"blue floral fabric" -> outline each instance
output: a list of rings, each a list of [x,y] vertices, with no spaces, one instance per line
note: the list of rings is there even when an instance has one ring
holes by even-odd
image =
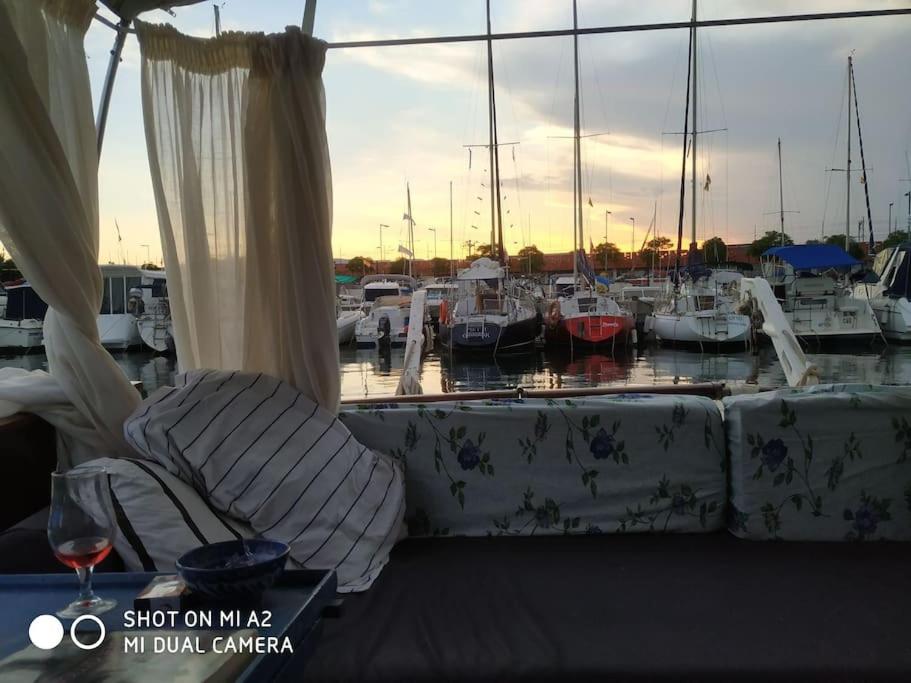
[[[734,534],[748,539],[821,540],[911,540],[911,392],[908,388],[838,384],[723,399],[726,435],[731,462],[731,507],[729,511],[729,528]]]
[[[551,400],[541,399],[349,406],[339,416],[361,444],[401,459],[406,465],[406,519],[411,536],[446,535],[521,535],[664,531],[705,532],[723,528],[726,485],[723,424],[717,404],[702,397],[631,394],[606,397]]]

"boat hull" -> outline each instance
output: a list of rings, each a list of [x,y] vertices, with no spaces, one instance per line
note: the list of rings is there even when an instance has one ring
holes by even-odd
[[[454,351],[485,353],[505,353],[527,351],[533,349],[539,326],[536,316],[502,325],[487,321],[477,321],[455,322],[450,325],[440,325],[440,339],[443,346]]]
[[[889,299],[884,297],[870,302],[878,320],[883,333],[888,340],[903,342],[911,342],[911,302],[907,298]]]
[[[0,348],[23,349],[37,348],[43,346],[43,325],[41,321],[33,320],[14,321],[10,320],[0,320]]]
[[[750,339],[750,320],[748,316],[737,314],[728,314],[704,316],[666,313],[655,313],[647,319],[647,331],[653,331],[658,340],[664,342],[688,344],[746,344]]]
[[[626,344],[629,338],[629,334],[635,325],[634,318],[630,316],[602,315],[583,315],[579,316],[561,318],[556,325],[545,327],[545,339],[548,344],[569,345],[583,344],[582,345],[607,347]]]
[[[111,349],[127,349],[139,346],[141,342],[141,338],[137,325],[137,318],[130,314],[99,314],[96,319],[96,324],[102,346]]]
[[[338,341],[339,345],[347,345],[354,339],[357,323],[364,315],[358,311],[349,311],[347,312],[342,312],[337,319],[337,327]]]

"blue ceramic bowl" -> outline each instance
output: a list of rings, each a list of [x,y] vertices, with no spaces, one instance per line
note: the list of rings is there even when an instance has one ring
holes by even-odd
[[[252,556],[252,561],[244,565],[244,548],[240,540],[222,542],[201,546],[182,555],[176,562],[178,573],[191,590],[212,598],[223,599],[249,599],[257,596],[273,585],[284,570],[290,547],[286,544],[265,539],[246,539],[246,549]]]

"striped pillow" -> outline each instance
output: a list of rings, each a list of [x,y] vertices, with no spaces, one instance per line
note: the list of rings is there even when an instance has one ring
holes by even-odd
[[[85,466],[103,466],[109,474],[112,501],[119,529],[114,545],[129,571],[173,571],[176,559],[186,552],[200,545],[254,536],[252,529],[218,514],[210,508],[194,489],[172,475],[155,463],[133,459],[105,459],[90,461]]]
[[[366,590],[388,560],[388,553],[398,537],[404,512],[404,487],[402,470],[395,460],[359,445],[343,424],[287,383],[266,375],[253,373],[200,370],[178,377],[177,386],[155,392],[125,423],[125,437],[139,451],[197,489],[217,511],[248,523],[258,535],[289,543],[293,560],[310,568],[335,568],[341,591]]]

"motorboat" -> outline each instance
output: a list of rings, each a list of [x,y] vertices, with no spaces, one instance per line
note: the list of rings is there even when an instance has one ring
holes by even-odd
[[[367,275],[361,280],[363,293],[361,306],[365,313],[369,312],[375,301],[381,297],[410,296],[416,287],[415,281],[411,276],[392,274]]]
[[[454,283],[448,282],[446,283],[432,283],[428,284],[423,288],[427,291],[426,305],[432,324],[437,327],[439,326],[440,310],[444,301],[453,301],[458,288]]]
[[[874,262],[873,270],[875,282],[863,281],[854,285],[853,292],[855,299],[868,301],[873,310],[882,331],[887,339],[905,342],[911,341],[911,242],[905,242],[896,247],[886,248],[877,255]]]
[[[166,273],[160,270],[146,270],[130,265],[105,264],[100,267],[104,285],[101,309],[96,321],[100,339],[103,346],[110,349],[129,349],[145,344],[154,350],[164,352],[173,349],[173,331],[167,294]]]
[[[5,284],[6,304],[0,324],[0,348],[15,349],[29,349],[43,346],[43,322],[48,306],[25,280]]]
[[[356,321],[355,330],[356,343],[358,348],[378,348],[388,342],[391,347],[404,347],[407,339],[411,312],[411,296],[392,295],[379,297],[373,301],[370,310],[361,319]],[[432,339],[432,332],[425,308],[425,319],[421,322],[426,340]]]
[[[345,310],[340,303],[337,307],[337,327],[338,341],[339,345],[344,345],[348,344],[354,339],[356,330],[357,323],[364,318],[364,313],[359,306],[353,309],[349,308]]]
[[[836,245],[793,245],[769,248],[762,256],[762,275],[769,283],[794,334],[801,340],[819,342],[830,340],[869,340],[883,333],[869,299],[856,296],[847,278],[849,273],[860,269],[861,263]]]
[[[540,330],[540,317],[536,309],[531,293],[523,288],[517,287],[509,280],[506,267],[486,257],[477,259],[458,273],[455,303],[451,310],[446,306],[441,310],[440,341],[447,348],[454,351],[477,351],[495,354],[531,350]]]

